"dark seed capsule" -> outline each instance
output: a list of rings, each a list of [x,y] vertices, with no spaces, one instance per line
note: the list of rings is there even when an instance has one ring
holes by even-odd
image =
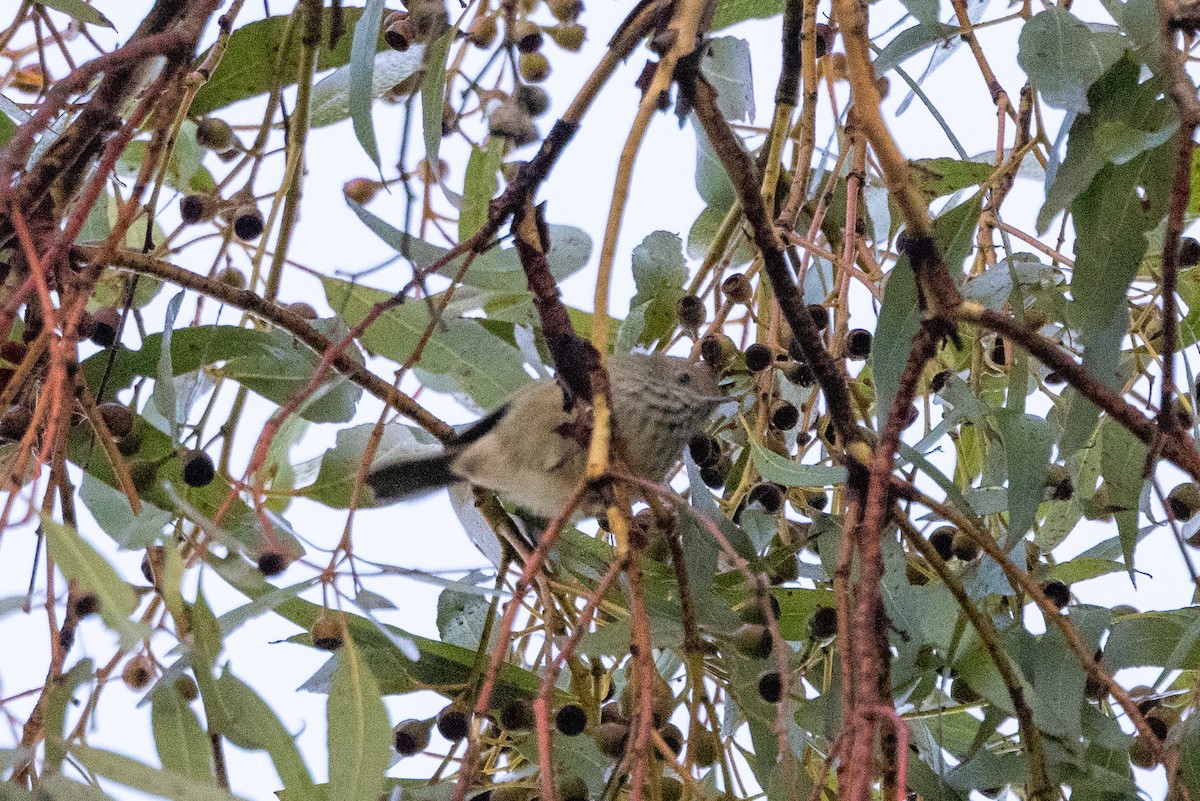
[[[1185,522],[1191,519],[1200,509],[1200,485],[1191,482],[1178,485],[1171,490],[1167,498],[1167,504],[1175,520],[1179,522]]]
[[[701,468],[700,473],[701,479],[708,488],[712,489],[721,489],[727,482],[729,473],[732,468],[732,463],[730,459],[727,455],[722,454],[718,461],[714,466],[710,467]]]
[[[519,107],[532,117],[538,117],[546,113],[550,106],[550,97],[546,91],[540,87],[523,84],[514,89],[513,98]],[[702,324],[703,320],[696,325]]]
[[[335,651],[343,645],[342,629],[334,614],[323,609],[314,622],[310,632],[313,644],[318,649],[328,651]]]
[[[709,333],[700,340],[700,351],[702,359],[714,369],[719,371],[725,369],[733,358],[737,351],[737,347],[729,337],[720,333]]]
[[[531,729],[535,722],[533,706],[530,701],[522,699],[510,702],[501,709],[499,721],[502,727],[509,730],[517,731]]]
[[[83,592],[74,600],[73,607],[74,614],[78,618],[83,618],[98,612],[100,607],[100,601],[97,595],[92,592]]]
[[[606,703],[601,707],[600,714],[600,724],[616,722],[627,723],[626,719],[620,710],[619,704],[615,702]]]
[[[972,561],[979,556],[980,550],[978,545],[975,540],[964,532],[960,530],[956,532],[952,541],[952,550],[955,557],[965,562]]]
[[[624,754],[629,732],[629,726],[621,722],[606,722],[597,727],[594,737],[598,750],[606,756],[615,760],[621,758]]]
[[[846,346],[847,354],[848,358],[855,360],[864,360],[870,356],[872,343],[873,338],[871,332],[864,329],[854,329],[847,335]]]
[[[1053,464],[1049,466],[1045,483],[1049,491],[1051,499],[1057,501],[1063,501],[1070,500],[1073,495],[1074,487],[1069,471],[1064,465]]]
[[[746,656],[762,659],[770,655],[773,645],[771,632],[767,627],[761,624],[747,623],[739,627],[733,634],[734,645],[739,652]]]
[[[106,427],[116,440],[122,440],[132,432],[136,418],[135,413],[128,407],[123,404],[114,402],[107,402],[97,406],[97,410]]]
[[[196,143],[203,148],[216,151],[223,151],[233,146],[234,134],[232,127],[226,122],[218,118],[207,117],[200,120],[197,124],[195,135]]]
[[[824,639],[833,636],[837,633],[837,613],[833,607],[820,605],[815,608],[810,625],[813,639]]]
[[[210,195],[196,193],[187,195],[181,198],[179,206],[181,221],[185,224],[191,225],[210,220],[216,215],[218,204],[217,199]]]
[[[944,526],[931,533],[929,537],[929,541],[940,557],[944,560],[949,560],[954,556],[953,543],[955,536],[958,532],[958,529],[952,526]]]
[[[255,205],[247,204],[240,207],[234,212],[233,223],[235,233],[240,239],[248,241],[256,239],[262,234],[265,224],[265,218],[261,211]]]
[[[771,704],[778,703],[782,696],[782,683],[780,674],[776,671],[767,671],[759,676],[757,687],[760,697],[766,702]]]
[[[383,35],[386,44],[393,50],[400,52],[407,51],[417,37],[417,32],[414,25],[407,15],[398,12],[391,15],[386,22]]]
[[[113,307],[105,307],[95,311],[92,315],[93,326],[91,336],[91,341],[102,348],[110,348],[116,343],[121,320],[121,311]]]
[[[1007,365],[1007,359],[1006,355],[1007,351],[1004,340],[997,336],[990,352],[992,362],[997,367],[1003,367]]]
[[[442,709],[436,717],[436,726],[440,735],[447,740],[456,741],[466,738],[470,732],[470,726],[471,716],[467,711],[458,706],[452,704]]]
[[[667,724],[658,730],[659,734],[666,744],[668,748],[673,754],[678,755],[682,750],[684,739],[682,731],[673,724]]]
[[[1044,380],[1048,386],[1060,386],[1065,384],[1066,380],[1056,371],[1052,371],[1047,374]]]
[[[1070,600],[1070,590],[1066,584],[1057,580],[1053,580],[1043,585],[1043,591],[1051,602],[1060,610],[1066,607]]]
[[[155,572],[161,573],[165,553],[164,546],[156,545],[148,548],[141,563],[141,571],[148,584],[155,585]]]
[[[698,434],[689,439],[689,454],[698,467],[702,468],[714,467],[719,461],[722,454],[720,444],[716,438],[706,434]]]
[[[185,484],[194,488],[200,488],[212,483],[216,474],[215,465],[211,457],[205,451],[197,450],[185,454],[183,461],[183,479]]]
[[[411,756],[422,752],[429,746],[434,720],[424,720],[408,719],[396,725],[393,730],[393,744],[396,751],[400,756]]]
[[[154,666],[150,658],[143,654],[138,654],[127,662],[122,673],[122,679],[129,689],[136,691],[144,689],[151,683],[154,675]]]
[[[588,786],[586,782],[582,777],[575,775],[569,775],[559,779],[557,783],[557,790],[559,801],[588,801],[590,794]]]
[[[257,566],[260,572],[265,576],[272,576],[277,575],[285,570],[288,564],[287,560],[283,553],[276,550],[265,550],[260,555],[257,561]]]
[[[817,23],[815,27],[815,57],[820,58],[830,52],[832,48],[835,36],[832,27],[824,23]]]
[[[571,737],[579,735],[585,730],[587,723],[587,716],[583,707],[577,704],[567,704],[558,710],[555,717],[556,727],[561,734]]]
[[[810,304],[808,307],[809,314],[814,324],[819,330],[823,330],[828,327],[830,319],[829,310],[821,304]]]
[[[694,331],[706,321],[707,313],[703,300],[694,295],[684,295],[677,303],[677,315],[680,325],[688,331]]]
[[[768,368],[774,363],[774,355],[769,347],[760,343],[756,343],[749,346],[745,351],[744,356],[747,368],[752,372],[759,372]]]
[[[1185,267],[1191,267],[1200,264],[1200,241],[1191,237],[1183,237],[1180,242],[1178,261],[1180,266]]]
[[[815,376],[808,365],[800,363],[794,363],[787,366],[783,369],[783,376],[792,384],[803,387],[810,387],[815,381]]]
[[[756,485],[750,490],[747,500],[748,505],[756,506],[766,513],[772,515],[777,513],[782,509],[784,498],[783,492],[778,485],[768,482],[763,482]]]
[[[730,302],[740,304],[747,304],[751,301],[753,294],[752,286],[748,278],[742,273],[734,273],[722,280],[721,291]]]
[[[951,371],[947,370],[942,370],[935,374],[930,380],[930,389],[935,393],[940,392],[947,386],[951,379],[952,375]]]
[[[800,417],[800,412],[794,404],[786,401],[778,401],[773,405],[770,415],[770,426],[781,431],[791,430],[798,424]]]

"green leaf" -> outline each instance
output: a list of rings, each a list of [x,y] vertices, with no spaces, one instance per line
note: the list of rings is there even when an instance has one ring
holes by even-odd
[[[951,158],[929,158],[910,161],[912,178],[918,189],[924,193],[929,201],[974,186],[981,185],[989,179],[995,168],[991,165],[983,162],[958,160]]]
[[[752,455],[755,468],[763,478],[786,487],[826,487],[845,482],[847,475],[846,468],[836,466],[803,464],[769,450],[756,441],[751,441]]]
[[[496,409],[514,390],[528,382],[519,350],[489,333],[474,319],[447,316],[436,325],[424,348],[417,366],[431,373],[451,376],[460,388],[486,409]],[[379,316],[364,333],[361,341],[366,350],[404,364],[409,360],[430,325],[430,304],[438,302],[436,297],[429,300],[412,300]],[[322,278],[329,304],[351,325],[358,325],[377,304],[391,299],[394,294],[332,278]]]
[[[488,600],[473,592],[464,592],[448,587],[439,594],[437,606],[437,627],[442,641],[471,649],[479,648],[490,604]]]
[[[1194,713],[1181,723],[1181,733],[1178,741],[1179,767],[1179,779],[1189,795],[1193,798],[1200,797],[1200,721]]]
[[[413,692],[419,689],[446,687],[446,694],[452,694],[472,677],[475,663],[475,650],[420,637],[392,626],[385,626],[386,634],[373,622],[363,617],[346,614],[347,625],[363,658],[381,683],[380,688],[384,695]],[[228,583],[251,598],[260,598],[276,591],[259,572],[238,558],[218,559],[210,556],[209,563]],[[506,662],[502,667],[496,689],[495,703],[499,706],[515,698],[533,698],[540,688],[540,676]],[[300,627],[309,630],[324,607],[298,598],[287,597],[275,607],[276,613]],[[408,659],[394,642],[396,636],[415,643],[421,658],[415,662]]]
[[[1064,110],[1084,113],[1089,110],[1088,89],[1123,55],[1125,48],[1123,37],[1112,31],[1094,31],[1065,9],[1051,7],[1038,13],[1024,25],[1019,40],[1018,61],[1048,104]]]
[[[189,114],[194,117],[202,116],[242,100],[270,91],[274,82],[275,67],[290,15],[279,15],[237,27],[230,36],[227,49],[217,68],[196,95]],[[352,44],[351,37],[342,36],[332,50],[328,46],[332,10],[325,8],[322,12],[321,48],[318,53],[317,69],[322,72],[349,63]],[[294,84],[299,70],[299,47],[293,47],[283,58],[280,66],[281,88]],[[341,10],[346,26],[356,25],[362,13],[362,8],[348,7]],[[380,31],[374,50],[381,51],[386,47]]]
[[[1162,82],[1154,79],[1139,84],[1140,64],[1124,58],[1095,83],[1088,95],[1091,111],[1076,118],[1070,129],[1066,155],[1046,191],[1045,203],[1038,216],[1037,228],[1043,234],[1056,214],[1071,207],[1075,199],[1089,187],[1098,173],[1117,158],[1123,163],[1130,161],[1138,147],[1149,150],[1166,141],[1178,127],[1170,104],[1162,99]]]
[[[296,744],[295,735],[285,728],[274,710],[252,689],[226,670],[215,683],[215,690],[223,707],[232,714],[225,722],[220,732],[237,747],[252,750],[265,750],[269,755],[282,784],[299,799],[315,799],[320,797],[313,788],[313,781]]]
[[[5,114],[0,114],[0,147],[6,145],[16,131],[18,126]]]
[[[171,425],[172,439],[178,441],[181,422],[177,406],[170,344],[175,323],[185,292],[181,290],[168,302],[165,314],[157,367],[155,377],[157,381],[153,398],[155,405],[159,412]]]
[[[322,357],[296,341],[292,335],[279,329],[268,331],[213,325],[178,330],[170,338],[172,373],[179,376],[207,366],[215,374],[239,383],[281,406],[305,387]],[[98,387],[107,371],[107,388],[110,393],[132,384],[135,377],[157,378],[164,334],[152,334],[144,338],[140,351],[120,350],[110,364],[107,351],[88,358],[82,366],[91,387]],[[363,391],[340,374],[332,371],[326,381],[300,411],[301,416],[313,422],[346,422],[352,418]],[[343,324],[334,320],[314,320],[312,325],[336,343],[343,338],[347,330]],[[349,349],[350,358],[362,359],[356,349]],[[219,368],[210,367],[223,362]]]
[[[944,43],[955,30],[952,26],[919,24],[901,32],[887,44],[874,61],[874,68],[877,75],[884,75],[912,56],[936,44]]]
[[[1107,165],[1096,176],[1087,190],[1076,199],[1072,206],[1076,230],[1075,265],[1071,283],[1073,316],[1085,334],[1105,329],[1121,307],[1147,248],[1146,234],[1156,228],[1165,214],[1172,147],[1166,144],[1123,165]]]
[[[171,684],[161,681],[151,695],[151,718],[154,738],[158,755],[164,768],[201,782],[214,783],[211,745],[196,715]]]
[[[1132,580],[1137,581],[1134,577],[1134,549],[1138,536],[1139,501],[1145,481],[1144,470],[1148,448],[1114,420],[1106,419],[1101,425],[1099,443],[1101,450],[1101,472],[1107,492],[1109,507],[1116,519],[1125,564]]]
[[[301,491],[304,496],[334,508],[350,508],[356,472],[361,468],[364,453],[375,428],[374,424],[366,424],[337,431],[335,446],[313,461],[320,466],[316,480]],[[389,424],[384,427],[382,436],[375,452],[375,462],[381,463],[404,457],[426,455],[439,451],[442,446],[430,435],[420,429],[400,424]],[[301,470],[311,469],[316,464],[300,465]],[[359,505],[366,504],[365,493],[359,500]]]
[[[784,7],[784,0],[718,0],[714,12],[710,30],[717,31],[742,21],[750,19],[763,19],[772,17],[782,14]]]
[[[882,421],[888,417],[911,347],[912,339],[920,328],[922,316],[919,306],[915,279],[907,257],[901,257],[891,271],[885,285],[883,305],[880,310],[872,352],[871,366],[876,388],[877,415]],[[972,247],[974,232],[982,206],[981,195],[977,196],[942,214],[934,223],[934,232],[945,263],[953,276],[958,274],[959,266]]]
[[[66,14],[80,22],[97,25],[115,30],[113,23],[96,8],[80,0],[38,0],[38,4],[50,9],[56,10]]]
[[[314,128],[325,127],[349,118],[351,114],[351,92],[354,85],[349,67],[341,67],[319,81],[313,86],[310,119],[310,125]],[[424,45],[415,45],[406,51],[400,52],[388,49],[374,56],[369,93],[372,100],[390,92],[420,71]]]
[[[359,653],[352,638],[347,638],[337,653],[337,668],[334,674],[328,700],[328,744],[330,785],[328,797],[331,801],[355,801],[377,798],[382,792],[384,773],[390,765],[391,730],[378,685],[368,665]]]
[[[71,755],[90,770],[115,782],[152,795],[168,798],[174,801],[232,801],[238,797],[210,784],[201,783],[194,779],[162,768],[152,767],[123,755],[73,743],[69,748]]]
[[[493,248],[477,256],[461,280],[465,284],[493,292],[528,295],[526,278],[515,248]],[[448,253],[450,249],[429,243],[400,231],[376,216],[360,205],[348,201],[350,207],[373,233],[420,269],[427,269]],[[548,225],[550,244],[547,259],[551,274],[560,281],[576,273],[587,264],[592,248],[591,238],[581,229],[569,225]],[[466,257],[462,255],[451,260],[437,271],[439,275],[456,279]]]
[[[1170,664],[1175,646],[1196,622],[1194,609],[1177,610],[1126,615],[1114,620],[1104,647],[1103,666],[1111,673],[1129,667],[1156,667],[1163,668]],[[1172,669],[1194,670],[1200,667],[1200,643],[1195,643],[1188,653],[1175,661]]]
[[[75,704],[74,696],[79,687],[86,682],[93,680],[94,666],[90,659],[81,659],[59,679],[55,681],[47,696],[44,714],[44,727],[47,734],[45,745],[45,767],[48,772],[61,770],[66,753],[66,748],[63,739],[66,735],[65,727],[67,708]]]
[[[46,792],[53,801],[113,801],[112,797],[93,785],[84,784],[68,779],[60,773],[47,773],[39,780],[39,790]],[[21,795],[6,796],[0,793],[0,799],[7,801],[18,798],[27,799],[31,797],[24,794],[24,790],[18,790],[13,786],[13,790]]]
[[[631,310],[646,303],[645,322],[639,340],[641,344],[649,345],[667,337],[675,326],[678,300],[683,294],[683,287],[688,275],[682,251],[682,242],[677,235],[662,231],[649,234],[632,252],[632,271],[637,290],[630,304]]]
[[[482,227],[488,216],[490,202],[497,192],[498,186],[497,175],[503,159],[503,150],[498,141],[488,140],[488,150],[472,147],[466,170],[459,221],[459,240],[466,240]]]
[[[134,549],[149,547],[161,537],[166,526],[171,524],[175,514],[151,504],[147,499],[142,498],[142,514],[134,515],[128,499],[125,495],[89,472],[84,475],[80,498],[107,535],[123,548]]]
[[[446,65],[450,46],[458,33],[457,29],[452,27],[430,45],[426,53],[425,66],[426,72],[421,85],[422,120],[427,162],[436,174],[437,170],[444,119],[444,97],[446,81]]]
[[[164,181],[166,185],[186,193],[195,192],[204,193],[216,190],[216,183],[211,174],[201,163],[203,152],[195,141],[196,123],[186,119],[182,124],[164,174]],[[118,171],[127,175],[137,175],[147,154],[149,140],[139,139],[129,142],[116,163]],[[80,241],[96,240],[93,236]]]
[[[367,0],[365,8],[355,27],[352,42],[349,69],[350,84],[349,89],[349,108],[353,129],[360,145],[376,166],[380,167],[380,159],[372,117],[372,106],[376,96],[373,91],[373,79],[375,47],[379,34],[383,10],[383,0]]]
[[[1044,490],[1054,436],[1049,424],[1044,418],[1008,409],[999,409],[993,413],[993,424],[999,434],[1005,449],[1008,478],[1009,526],[1004,546],[1005,550],[1010,549],[1025,536],[1034,523]]]
[[[80,536],[77,530],[48,519],[43,519],[41,526],[47,542],[49,556],[69,579],[76,581],[85,590],[94,593],[100,601],[100,614],[106,624],[125,638],[136,637],[141,629],[128,619],[138,605],[133,591],[110,564],[89,544]]]
[[[1103,559],[1077,557],[1066,562],[1059,563],[1050,568],[1046,575],[1046,580],[1058,580],[1069,585],[1116,572],[1125,571],[1125,565],[1119,562]]]
[[[749,43],[744,39],[728,36],[712,39],[701,61],[701,68],[705,76],[717,91],[717,105],[723,116],[729,121],[754,121],[755,107]]]

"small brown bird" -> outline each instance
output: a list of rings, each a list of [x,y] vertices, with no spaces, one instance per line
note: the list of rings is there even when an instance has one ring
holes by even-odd
[[[375,466],[366,478],[379,502],[399,501],[461,480],[491,490],[536,516],[550,519],[559,514],[585,476],[588,444],[579,437],[574,412],[565,412],[561,386],[550,380],[539,380],[517,391],[503,406],[462,434],[457,442],[438,455]],[[615,425],[624,444],[625,465],[633,475],[660,482],[679,458],[684,447],[722,401],[716,375],[707,366],[676,357],[654,354],[612,354],[607,361]],[[598,498],[586,498],[579,512],[592,515],[599,511]]]

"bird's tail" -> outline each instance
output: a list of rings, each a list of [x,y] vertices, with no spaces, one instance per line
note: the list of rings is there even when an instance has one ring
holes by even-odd
[[[415,497],[462,480],[450,467],[458,452],[455,448],[439,454],[421,458],[404,460],[382,465],[371,470],[366,477],[367,484],[373,489],[377,503],[390,503]]]

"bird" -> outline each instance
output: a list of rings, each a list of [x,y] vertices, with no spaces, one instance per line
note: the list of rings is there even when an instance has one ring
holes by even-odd
[[[399,502],[460,481],[493,491],[527,513],[548,520],[560,515],[585,477],[589,429],[579,426],[578,408],[566,405],[562,387],[552,379],[535,380],[515,392],[502,406],[460,434],[444,451],[428,456],[398,460],[374,466],[365,477],[378,505]],[[678,459],[689,439],[697,433],[725,398],[720,394],[717,375],[705,364],[659,353],[616,353],[607,359],[614,424],[623,445],[624,467],[636,477],[661,482]],[[603,507],[598,495],[589,492],[574,515],[579,518],[597,515]]]

